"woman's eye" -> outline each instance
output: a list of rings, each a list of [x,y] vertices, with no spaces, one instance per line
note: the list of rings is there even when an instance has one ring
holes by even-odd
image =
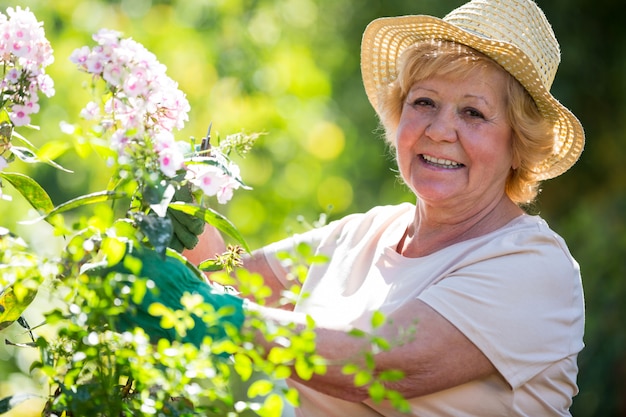
[[[412,105],[415,106],[419,107],[424,106],[433,106],[434,104],[433,100],[427,98],[419,97],[421,98],[417,98],[412,101]]]
[[[484,117],[483,113],[473,108],[468,108],[465,110],[465,114],[466,114],[470,117],[475,118],[479,118],[484,119]]]

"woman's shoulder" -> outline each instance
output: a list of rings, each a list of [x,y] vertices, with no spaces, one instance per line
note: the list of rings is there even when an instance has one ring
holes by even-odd
[[[556,267],[562,267],[566,264],[577,269],[577,265],[564,239],[548,225],[546,221],[539,216],[523,214],[514,219],[503,227],[485,235],[467,242],[464,251],[471,251],[480,256],[490,252],[493,256],[518,255],[532,259],[534,263],[543,261],[546,265],[552,265]]]
[[[412,203],[401,203],[394,205],[386,205],[376,206],[364,212],[349,215],[340,220],[338,223],[342,223],[344,229],[358,229],[385,228],[401,219],[407,218],[413,215],[415,207]]]
[[[415,208],[414,204],[406,203],[402,203],[394,205],[388,205],[376,206],[364,212],[350,214],[338,220],[335,220],[325,227],[324,235],[326,236],[325,243],[335,246],[341,244],[345,244],[351,246],[356,245],[360,242],[366,242],[377,241],[384,235],[393,234],[396,229],[402,229],[400,233],[403,233],[404,229],[413,215]]]
[[[495,233],[504,236],[516,237],[522,240],[544,242],[542,241],[550,242],[560,247],[569,253],[567,246],[563,237],[550,227],[546,220],[537,215],[532,215],[524,214],[514,219],[506,225],[499,231]]]

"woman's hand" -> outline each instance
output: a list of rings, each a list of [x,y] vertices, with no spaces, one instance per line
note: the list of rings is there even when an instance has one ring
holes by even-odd
[[[204,220],[186,213],[168,208],[167,215],[171,220],[173,228],[173,232],[169,247],[181,253],[186,249],[192,249],[198,244],[199,240],[198,236],[202,234],[205,228],[205,224]],[[187,203],[193,203],[193,196],[188,185],[177,188],[174,194],[173,201],[181,201]]]

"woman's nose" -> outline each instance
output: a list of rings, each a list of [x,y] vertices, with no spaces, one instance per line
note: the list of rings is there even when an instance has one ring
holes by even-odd
[[[425,133],[428,137],[435,141],[457,141],[456,114],[454,110],[443,108],[432,114],[432,118],[426,128]]]

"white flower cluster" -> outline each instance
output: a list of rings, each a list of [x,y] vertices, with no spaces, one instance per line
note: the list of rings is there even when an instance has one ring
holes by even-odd
[[[53,52],[50,44],[45,35],[43,26],[29,9],[14,8],[8,7],[6,16],[0,12],[0,74],[2,78],[0,82],[0,107],[8,112],[10,122],[15,126],[22,126],[30,124],[30,116],[39,111],[38,91],[49,97],[55,94],[53,80],[45,72],[45,68],[53,62]]]
[[[104,102],[90,101],[80,113],[84,119],[97,121],[103,132],[110,132],[110,146],[118,155],[118,163],[129,166],[141,165],[145,170],[150,168],[144,162],[150,159],[148,154],[155,153],[159,171],[167,178],[173,178],[184,172],[184,178],[207,195],[216,197],[222,205],[231,199],[233,190],[240,187],[239,169],[216,149],[203,154],[198,153],[187,143],[175,140],[173,130],[182,129],[188,120],[189,104],[184,94],[178,88],[178,84],[166,75],[166,67],[157,60],[155,56],[139,43],[129,38],[122,39],[120,32],[102,29],[92,37],[98,44],[92,48],[85,46],[75,50],[70,58],[80,69],[93,75],[95,81],[104,81],[110,95],[104,95]]]

